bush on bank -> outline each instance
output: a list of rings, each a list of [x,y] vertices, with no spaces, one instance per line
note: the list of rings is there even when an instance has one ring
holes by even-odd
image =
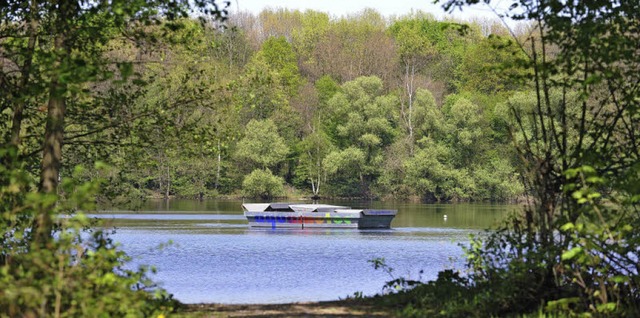
[[[151,281],[147,275],[154,269],[143,266],[133,270],[126,264],[131,258],[120,250],[105,231],[96,226],[83,212],[95,210],[94,203],[95,194],[99,187],[98,181],[79,185],[64,179],[61,186],[64,197],[36,192],[33,178],[11,156],[13,151],[1,150],[0,160],[9,164],[0,168],[0,243],[0,317],[154,317],[171,312],[175,305],[170,296]],[[54,232],[45,243],[34,240],[34,219],[44,209],[55,217]]]

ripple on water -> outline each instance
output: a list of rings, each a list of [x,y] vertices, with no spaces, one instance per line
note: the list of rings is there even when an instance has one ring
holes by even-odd
[[[451,231],[447,229],[398,229],[378,231],[339,230],[254,230],[246,228],[241,231],[228,233],[222,232],[203,234],[195,230],[185,230],[121,228],[114,236],[129,254],[135,256],[134,266],[138,264],[154,264],[158,269],[155,279],[179,300],[186,303],[208,302],[231,303],[280,303],[302,301],[334,300],[361,291],[368,295],[380,292],[382,287],[391,277],[380,270],[374,270],[369,261],[375,258],[384,258],[395,274],[416,279],[423,269],[422,279],[434,279],[438,271],[460,265],[461,250],[457,244],[456,238],[466,237],[468,231]],[[172,239],[173,244],[161,250],[152,249]]]
[[[128,266],[135,267],[139,264],[154,264],[158,270],[154,278],[180,301],[187,303],[207,302],[228,303],[275,303],[334,300],[362,291],[366,296],[380,292],[384,283],[392,278],[382,270],[375,270],[369,261],[375,258],[384,258],[396,277],[433,279],[441,269],[463,267],[461,243],[468,242],[469,234],[478,232],[499,220],[515,206],[487,204],[435,205],[404,203],[349,202],[343,205],[367,207],[373,204],[378,208],[388,208],[401,210],[389,230],[301,229],[249,229],[242,213],[241,202],[184,202],[175,200],[151,205],[144,213],[128,211],[105,211],[91,216],[103,219],[105,224],[118,227],[114,237],[135,260]],[[172,244],[160,250],[155,248],[172,240]]]

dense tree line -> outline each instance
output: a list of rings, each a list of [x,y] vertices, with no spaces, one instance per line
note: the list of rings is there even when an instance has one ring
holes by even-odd
[[[117,248],[110,236],[82,213],[96,210],[95,201],[102,180],[115,170],[105,171],[101,160],[106,158],[115,168],[120,160],[131,159],[119,154],[154,141],[154,131],[180,131],[199,122],[196,114],[188,115],[186,107],[196,111],[197,101],[187,94],[162,95],[170,92],[172,80],[186,77],[186,69],[170,74],[171,65],[153,66],[150,60],[168,53],[181,55],[180,50],[162,51],[162,43],[188,43],[184,38],[199,30],[182,21],[192,14],[198,14],[201,19],[224,20],[225,11],[212,0],[179,1],[85,1],[8,0],[0,4],[0,163],[0,317],[63,317],[118,316],[137,317],[162,316],[175,306],[168,294],[153,284],[148,277],[149,267],[129,268],[124,264],[131,258]],[[192,92],[200,89],[190,84],[180,88],[182,92]],[[168,155],[170,150],[162,153],[149,149],[150,154]],[[85,171],[80,164],[93,162]],[[147,102],[138,102],[142,96],[148,96]],[[143,65],[150,70],[140,74]],[[177,136],[167,133],[168,141]],[[145,85],[153,80],[155,86]],[[179,108],[180,112],[167,114]]]
[[[6,1],[0,8],[0,130],[3,140],[0,157],[0,316],[155,316],[170,312],[174,304],[147,279],[147,269],[129,270],[122,266],[129,258],[81,212],[96,210],[95,198],[114,199],[150,195],[201,197],[223,194],[240,194],[266,197],[294,192],[316,196],[412,197],[430,201],[501,200],[527,194],[528,204],[499,228],[472,240],[467,249],[467,272],[441,271],[436,281],[422,284],[400,278],[389,284],[397,294],[382,298],[407,316],[481,317],[532,314],[556,316],[639,316],[640,280],[638,264],[640,181],[639,53],[640,9],[638,2],[593,1],[557,2],[522,0],[513,2],[509,16],[533,23],[508,39],[505,30],[493,24],[439,21],[421,12],[389,20],[370,10],[338,19],[314,11],[267,10],[257,16],[238,14],[222,27],[224,12],[212,1]],[[448,0],[446,8],[475,4],[477,0]]]
[[[522,72],[516,67],[522,55],[505,36],[507,30],[489,21],[474,22],[440,21],[421,11],[389,20],[371,9],[339,19],[317,11],[265,10],[257,15],[243,13],[231,16],[225,25],[184,19],[179,27],[149,25],[101,44],[100,57],[113,61],[112,72],[120,69],[117,82],[108,75],[91,77],[90,83],[76,87],[82,94],[72,100],[80,107],[70,107],[64,127],[66,136],[61,174],[85,181],[99,176],[109,178],[103,192],[106,199],[154,196],[202,198],[220,195],[275,196],[288,195],[358,197],[413,198],[426,201],[511,200],[524,193],[516,171],[516,159],[504,123],[507,115],[498,106],[526,85],[505,78],[503,74]],[[22,156],[37,154],[41,145],[28,140],[37,124],[25,122],[20,131]],[[92,169],[73,175],[73,167],[79,164],[90,166],[95,160],[105,161],[111,168],[100,173]],[[23,111],[30,120],[38,119],[41,112],[35,103]],[[276,182],[279,186],[256,192],[260,183]],[[5,125],[4,136],[12,125]]]
[[[518,0],[512,3],[508,16],[534,22],[535,27],[526,39],[518,39],[518,45],[527,58],[519,63],[529,72],[507,73],[514,82],[531,81],[533,89],[512,94],[505,103],[496,104],[494,114],[505,114],[498,117],[511,136],[518,159],[518,167],[529,199],[522,212],[509,217],[500,227],[472,240],[466,249],[467,263],[465,274],[448,270],[439,273],[438,279],[391,298],[394,307],[400,305],[405,316],[422,317],[428,316],[441,317],[534,316],[634,317],[640,314],[639,236],[640,170],[640,100],[639,83],[640,3],[632,1],[619,2],[582,0],[572,2]],[[444,6],[451,8],[475,4],[475,0],[447,0]],[[398,279],[390,286],[407,283]]]

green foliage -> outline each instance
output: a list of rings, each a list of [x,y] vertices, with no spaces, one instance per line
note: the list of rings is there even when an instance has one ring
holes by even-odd
[[[505,157],[492,148],[497,147],[506,148],[498,141],[492,140],[487,118],[478,105],[459,95],[449,95],[441,109],[437,107],[428,91],[418,90],[414,106],[414,122],[416,126],[413,133],[418,140],[413,155],[403,160],[402,168],[397,168],[404,176],[403,184],[415,195],[428,202],[442,201],[489,200],[497,201],[517,197],[523,190],[518,181],[511,158]],[[394,151],[391,155],[397,155],[398,151]]]
[[[364,167],[366,163],[366,155],[362,150],[355,147],[350,147],[343,150],[336,150],[330,153],[324,158],[323,162],[326,172],[329,177],[330,182],[327,186],[329,187],[329,192],[349,197],[349,196],[356,197],[362,194],[364,185],[363,180]]]
[[[340,86],[330,76],[324,75],[315,82],[315,87],[318,92],[320,103],[325,106],[326,104],[333,96],[336,93],[340,90]]]
[[[262,58],[272,70],[278,73],[279,77],[282,82],[282,86],[288,91],[290,95],[294,94],[300,86],[301,80],[297,64],[297,59],[292,47],[286,40],[284,37],[269,37],[263,44],[262,48],[257,54],[257,58]]]
[[[517,82],[499,82],[500,73],[492,66],[515,66],[512,49],[503,38],[481,36],[476,22],[466,26],[450,21],[439,21],[423,11],[390,20],[372,10],[337,19],[317,11],[266,10],[259,15],[232,16],[226,28],[209,28],[213,25],[184,16],[183,7],[167,9],[167,19],[156,19],[155,3],[136,2],[126,5],[108,3],[71,16],[81,26],[102,27],[69,33],[71,48],[68,66],[79,66],[73,70],[61,69],[65,80],[59,91],[65,91],[64,146],[61,150],[60,174],[71,175],[76,164],[89,166],[98,159],[109,163],[113,168],[108,172],[87,171],[74,177],[83,182],[99,175],[110,180],[99,196],[100,203],[128,204],[150,196],[203,198],[218,195],[231,195],[240,189],[244,175],[256,168],[268,168],[292,186],[310,189],[313,196],[321,193],[334,196],[411,197],[435,197],[416,188],[404,177],[416,154],[422,155],[428,139],[447,149],[448,157],[442,161],[454,183],[473,181],[465,186],[444,186],[451,190],[441,200],[509,200],[521,194],[508,168],[515,165],[507,146],[509,113],[493,113],[497,103],[506,100],[506,91],[521,85]],[[0,84],[7,94],[0,96],[1,133],[6,141],[19,140],[21,155],[29,157],[30,170],[38,170],[42,141],[37,139],[46,123],[49,74],[43,71],[54,64],[53,39],[41,37],[40,29],[53,30],[53,21],[46,20],[34,34],[38,44],[29,49],[29,26],[8,25],[7,34],[17,34],[2,42],[4,62]],[[264,152],[252,159],[246,149],[251,121],[273,120],[288,152]],[[357,147],[364,155],[364,165],[356,172],[343,175],[326,173],[324,164],[327,154]],[[22,73],[10,71],[15,67],[27,71],[26,61],[31,55],[33,63],[26,84],[21,84]],[[27,22],[30,18],[24,4],[10,1],[9,8],[24,8],[17,11]],[[454,113],[448,111],[462,96],[466,99]],[[43,3],[39,10],[46,17],[53,7]],[[489,173],[494,166],[501,167],[499,177]],[[24,120],[18,120],[17,110],[22,106]],[[6,18],[13,9],[3,8]],[[477,58],[486,53],[492,58]]]
[[[423,138],[441,134],[444,130],[444,117],[434,98],[432,93],[428,90],[419,88],[416,91],[412,117],[416,128],[415,139],[419,140]]]
[[[451,143],[457,145],[456,150],[459,162],[463,165],[476,161],[475,159],[482,150],[482,139],[483,134],[480,110],[478,106],[463,97],[460,97],[455,100],[450,107],[445,109],[444,113],[447,119],[447,123],[449,124]]]
[[[116,246],[104,230],[95,228],[95,223],[83,214],[95,209],[93,198],[99,189],[99,180],[79,185],[65,178],[61,185],[66,195],[61,199],[55,195],[34,192],[34,180],[18,166],[0,170],[0,176],[4,182],[0,190],[0,287],[0,317],[32,316],[45,317],[150,317],[171,312],[175,305],[168,294],[154,285],[147,276],[153,269],[146,267],[131,269],[126,263],[131,259]],[[45,242],[34,241],[32,236],[33,220],[43,212],[56,216],[56,232]],[[11,154],[3,149],[1,157],[2,161],[10,160]]]
[[[640,282],[640,277],[637,272],[637,247],[640,242],[636,229],[640,221],[634,213],[635,209],[634,197],[638,198],[636,186],[630,189],[626,185],[638,183],[640,169],[638,165],[633,166],[622,181],[625,186],[616,187],[619,193],[609,194],[605,189],[611,187],[614,176],[601,177],[595,168],[587,165],[566,170],[565,175],[568,180],[574,180],[564,186],[564,191],[576,204],[577,218],[558,227],[571,243],[561,251],[561,271],[566,274],[565,280],[559,282],[561,286],[571,286],[579,292],[577,297],[566,297],[547,303],[547,311],[563,313],[569,312],[590,311],[600,315],[609,315],[613,314],[634,315],[640,311],[637,302],[640,296],[635,288]]]
[[[438,201],[455,201],[468,199],[474,195],[473,191],[476,187],[473,180],[466,169],[456,169],[451,164],[451,150],[444,145],[433,142],[424,142],[423,149],[418,150],[413,158],[407,161],[405,166],[406,172],[406,184],[415,189],[415,192],[424,200],[429,202]]]
[[[457,74],[457,87],[459,91],[477,91],[487,95],[492,94],[502,94],[518,90],[526,86],[526,79],[532,75],[528,70],[522,66],[526,65],[527,57],[515,41],[507,37],[492,34],[471,46],[465,53],[459,66],[456,70]]]
[[[319,195],[320,191],[320,185],[326,169],[324,160],[333,149],[333,147],[327,135],[322,131],[317,131],[311,133],[302,140],[299,145],[299,148],[301,152],[300,161],[296,171],[296,177],[303,179],[304,184],[310,183],[313,196],[314,195]]]
[[[398,46],[397,52],[404,71],[405,67],[416,68],[416,72],[428,75],[443,82],[449,87],[454,87],[454,71],[460,64],[469,42],[474,42],[478,40],[477,34],[469,31],[469,26],[447,21],[438,21],[429,14],[419,11],[402,17],[393,23],[389,28]]]
[[[629,72],[628,66],[639,64],[631,44],[638,41],[638,32],[612,32],[604,30],[639,30],[638,4],[621,4],[586,0],[559,5],[516,0],[511,8],[520,10],[512,17],[533,19],[538,24],[533,33],[539,38],[528,38],[531,49],[522,47],[531,68],[513,76],[529,74],[533,91],[515,94],[493,111],[493,127],[505,126],[513,140],[526,193],[530,195],[529,203],[522,212],[516,213],[497,230],[472,240],[466,251],[468,276],[464,281],[439,280],[414,289],[399,300],[405,304],[402,314],[410,316],[441,316],[468,317],[538,315],[581,317],[630,317],[639,315],[638,235],[635,229],[640,221],[637,213],[639,172],[638,129],[630,127],[638,123],[638,90],[622,83],[637,83],[638,72]],[[452,119],[457,99],[446,103],[443,111]],[[471,4],[478,1],[447,1],[447,6]],[[488,180],[488,171],[479,171],[480,180]],[[499,171],[504,164],[493,160],[493,169]],[[441,297],[440,291],[455,291],[447,297]]]
[[[441,41],[442,24],[434,19],[432,16],[417,16],[409,19],[405,18],[395,22],[390,26],[389,30],[396,40],[396,45],[398,45],[398,52],[401,60],[409,62],[413,59],[424,58],[429,58],[437,53],[435,47],[437,42]]]
[[[255,168],[259,167],[264,169],[268,168],[272,168],[284,160],[289,150],[283,138],[279,136],[275,123],[272,120],[268,119],[263,121],[257,121],[253,120],[247,124],[245,136],[238,144],[236,154],[238,158],[249,161],[250,167]]]
[[[361,77],[342,85],[342,90],[334,95],[328,102],[330,114],[327,126],[332,130],[330,134],[343,152],[336,151],[334,157],[339,158],[346,158],[345,153],[357,153],[362,155],[355,156],[349,160],[363,160],[357,171],[352,171],[351,175],[357,173],[359,177],[361,194],[367,194],[369,185],[381,172],[381,166],[383,159],[383,154],[382,150],[392,142],[396,133],[392,116],[393,103],[397,100],[391,95],[382,95],[382,81],[376,77]],[[325,162],[333,166],[328,171],[348,170],[338,166],[346,160],[334,160],[326,158]],[[341,181],[330,179],[330,183]],[[329,176],[338,176],[330,172]]]
[[[245,197],[265,199],[270,199],[276,197],[280,197],[284,195],[284,189],[283,187],[284,181],[281,177],[275,176],[272,173],[269,169],[256,169],[246,176],[242,184],[243,194]]]
[[[264,59],[254,57],[245,67],[243,76],[237,82],[237,91],[234,97],[239,108],[241,108],[246,121],[252,119],[261,120],[270,118],[277,110],[288,107],[287,88],[282,85],[283,82],[279,73],[270,68],[270,67]]]
[[[519,179],[519,175],[516,171],[508,158],[501,157],[497,152],[490,156],[489,161],[475,167],[472,171],[472,175],[476,186],[474,190],[474,197],[480,199],[494,201],[505,201],[516,197],[524,192],[523,186]]]

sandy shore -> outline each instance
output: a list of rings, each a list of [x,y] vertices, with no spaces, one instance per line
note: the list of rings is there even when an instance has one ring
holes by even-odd
[[[177,317],[394,317],[393,312],[384,308],[376,308],[369,302],[365,302],[357,300],[345,300],[341,301],[315,302],[301,303],[279,304],[259,304],[237,305],[213,304],[192,304],[186,305],[178,311]]]

